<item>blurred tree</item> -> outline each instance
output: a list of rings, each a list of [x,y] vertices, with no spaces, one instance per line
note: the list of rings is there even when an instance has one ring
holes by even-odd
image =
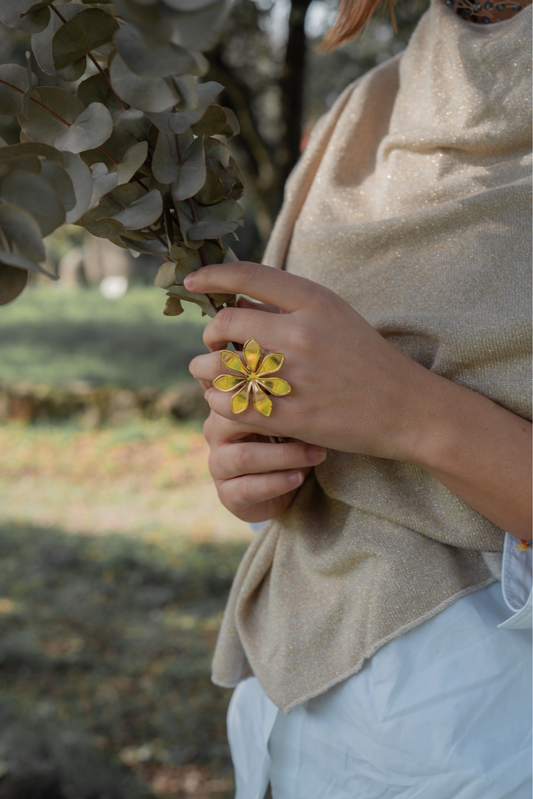
[[[241,126],[241,135],[231,144],[239,150],[238,159],[245,167],[248,179],[249,214],[257,224],[259,235],[264,245],[280,207],[285,181],[296,163],[314,123],[333,103],[343,89],[370,69],[404,49],[415,26],[428,5],[428,0],[399,0],[395,6],[396,30],[390,17],[387,6],[371,21],[363,35],[355,41],[328,55],[318,53],[316,47],[335,17],[338,0],[237,0],[222,41],[210,57],[212,78],[221,82],[226,88],[222,102],[234,109]],[[248,257],[242,250],[250,251],[250,241],[243,248],[236,247],[239,257]],[[254,256],[260,257],[260,245],[256,243]]]

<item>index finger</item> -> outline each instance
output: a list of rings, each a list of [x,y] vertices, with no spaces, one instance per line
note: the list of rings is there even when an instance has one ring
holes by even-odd
[[[245,294],[261,302],[275,306],[288,312],[296,311],[312,302],[317,293],[317,284],[310,280],[269,266],[250,262],[233,262],[222,264],[206,266],[188,275],[184,281],[186,288],[195,293],[224,293]]]

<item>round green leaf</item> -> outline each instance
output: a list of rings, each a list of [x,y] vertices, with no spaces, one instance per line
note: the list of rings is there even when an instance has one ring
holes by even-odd
[[[0,306],[5,305],[17,298],[22,292],[27,284],[28,276],[28,271],[14,267],[0,261]]]
[[[130,105],[146,112],[158,113],[170,108],[180,100],[180,96],[172,84],[163,78],[139,76],[133,73],[121,56],[117,55],[113,60],[110,69],[110,75],[113,87],[119,96]]]
[[[20,254],[32,260],[37,261],[44,260],[45,256],[45,251],[42,239],[41,229],[33,217],[26,211],[16,206],[6,203],[0,203],[0,227],[16,246]]]
[[[74,95],[64,89],[53,87],[41,87],[32,93],[32,98],[40,102],[30,102],[28,117],[20,116],[19,121],[24,132],[32,140],[36,142],[42,142],[49,145],[54,145],[56,139],[67,130],[68,126],[54,115],[54,113],[70,124],[84,111],[84,104]]]
[[[203,135],[195,139],[183,157],[184,162],[183,166],[178,166],[178,175],[171,187],[171,192],[173,199],[177,202],[193,196],[202,188],[205,183],[206,177],[206,169],[204,155],[204,146]]]
[[[169,134],[182,133],[192,125],[200,121],[210,104],[223,89],[222,85],[213,81],[200,84],[196,87],[199,100],[199,107],[195,110],[190,111],[168,110],[161,113],[157,113],[147,112],[147,116],[160,131]]]
[[[193,55],[185,48],[170,44],[158,46],[147,40],[136,26],[131,24],[123,27],[116,33],[114,39],[120,54],[131,71],[140,76],[155,77],[167,77],[189,73],[195,69],[196,61]]]
[[[213,48],[217,44],[222,26],[230,10],[231,0],[217,0],[207,6],[199,8],[195,5],[194,9],[175,14],[172,39],[174,43],[184,46],[192,50],[205,51]],[[179,0],[165,0],[167,6],[174,8]]]
[[[60,27],[54,35],[52,41],[52,57],[55,70],[60,70],[84,58],[88,53],[110,41],[119,27],[115,18],[103,10],[94,8],[83,10],[72,19]]]
[[[0,162],[14,159],[29,155],[41,156],[51,161],[61,164],[63,163],[63,155],[52,146],[39,142],[27,142],[23,143],[0,147]]]
[[[162,214],[163,206],[161,195],[158,190],[154,190],[136,200],[125,208],[114,214],[112,218],[121,223],[126,230],[140,230],[154,224]]]
[[[57,280],[57,276],[49,272],[40,265],[34,262],[30,259],[18,253],[6,251],[0,248],[0,263],[15,267],[19,269],[26,270],[37,273],[43,274],[52,279]]]
[[[144,141],[135,144],[127,151],[122,161],[116,166],[116,170],[118,177],[118,185],[126,183],[131,179],[144,163],[146,159],[148,150],[148,143]]]
[[[41,175],[52,185],[59,196],[66,213],[70,211],[76,206],[76,198],[72,182],[66,171],[58,165],[50,162],[44,161],[41,168]]]
[[[75,81],[82,77],[86,68],[86,60],[85,56],[61,69],[56,69],[53,58],[52,45],[55,34],[65,23],[53,12],[45,29],[32,35],[32,49],[36,59],[43,72],[66,81]],[[54,4],[63,17],[69,22],[85,10],[82,5],[74,4]]]
[[[28,211],[38,223],[43,237],[48,235],[65,222],[65,211],[58,195],[50,183],[40,175],[36,175],[29,172],[13,172],[0,179],[0,200],[15,205]]]
[[[107,141],[113,131],[113,124],[111,116],[106,107],[99,103],[92,103],[88,108],[84,109],[67,130],[65,130],[56,138],[54,143],[57,149],[77,153],[98,147]]]
[[[69,152],[65,152],[63,156],[64,160],[63,168],[69,176],[72,183],[75,195],[75,205],[70,209],[66,215],[65,223],[69,224],[77,222],[89,207],[93,189],[91,173],[87,165],[83,162],[79,156]]]
[[[29,88],[27,72],[25,68],[16,64],[4,64],[0,66],[0,116],[16,116],[23,111],[24,94]]]
[[[52,0],[46,0],[43,2],[35,2],[35,0],[0,0],[0,20],[10,27],[14,27],[31,33],[43,30],[48,24],[50,17],[50,13],[47,7]]]

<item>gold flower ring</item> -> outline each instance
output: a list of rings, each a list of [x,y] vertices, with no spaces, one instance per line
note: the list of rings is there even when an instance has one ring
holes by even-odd
[[[236,352],[224,349],[220,354],[220,358],[223,365],[239,375],[223,374],[215,378],[213,386],[224,393],[237,389],[236,393],[232,396],[230,405],[232,413],[239,414],[245,411],[249,404],[250,393],[253,392],[253,403],[256,410],[265,417],[271,416],[272,408],[272,402],[268,394],[283,396],[291,393],[291,387],[286,381],[278,377],[268,377],[280,369],[286,357],[280,353],[271,353],[261,359],[262,352],[259,343],[252,337],[243,346],[244,364]]]

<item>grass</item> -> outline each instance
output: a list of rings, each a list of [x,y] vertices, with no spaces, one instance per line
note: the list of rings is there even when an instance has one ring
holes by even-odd
[[[232,774],[225,732],[225,715],[230,693],[210,684],[209,668],[219,622],[233,575],[250,537],[249,529],[220,506],[206,468],[206,446],[199,427],[139,421],[90,432],[72,425],[58,427],[10,425],[0,429],[0,798],[37,796],[41,799],[141,799],[145,797],[228,799],[232,794]]]
[[[61,386],[73,381],[85,381],[95,385],[108,385],[134,389],[148,387],[161,389],[177,385],[191,379],[187,364],[195,354],[206,351],[202,341],[203,329],[207,320],[201,317],[199,309],[188,305],[180,318],[163,316],[165,293],[156,287],[132,288],[119,300],[106,300],[97,289],[63,290],[56,285],[48,287],[30,287],[15,302],[0,309],[0,382],[42,383],[51,386]]]

